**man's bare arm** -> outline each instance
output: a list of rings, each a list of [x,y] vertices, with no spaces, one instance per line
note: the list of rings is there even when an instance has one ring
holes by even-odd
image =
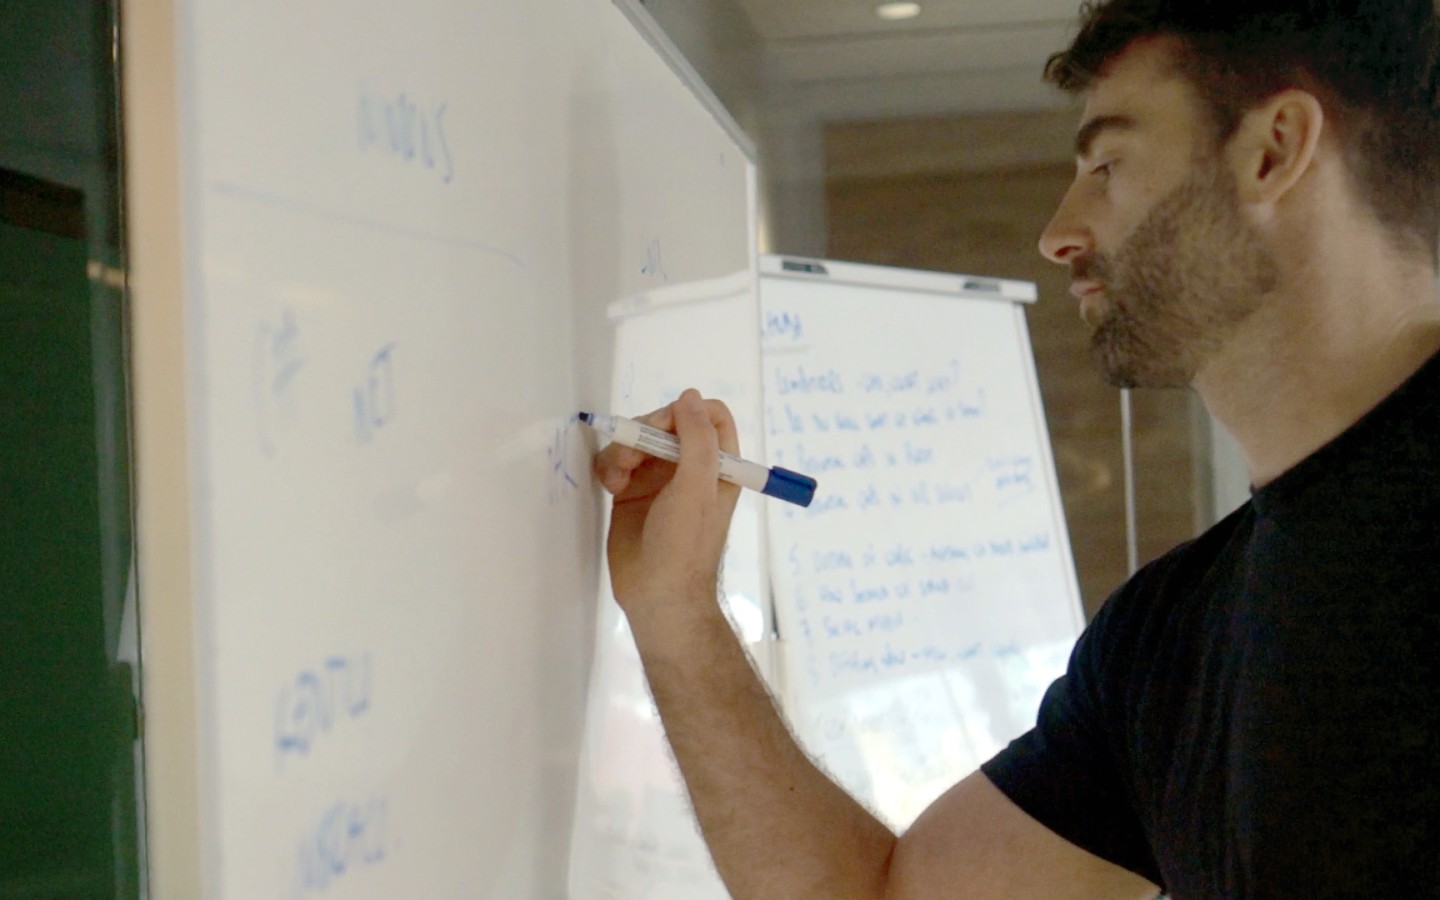
[[[716,483],[717,450],[738,453],[733,422],[724,406],[689,392],[674,404],[645,418],[651,424],[680,433],[681,461],[676,468],[625,448],[608,448],[597,460],[597,473],[616,497],[608,550],[615,595],[625,611],[669,739],[718,870],[735,899],[906,900],[973,897],[1152,898],[1157,891],[1143,879],[1073,846],[1028,817],[978,773],[946,792],[900,839],[832,781],[799,749],[718,603],[716,575],[738,489]]]
[[[1052,900],[1091,898],[1150,900],[1158,895],[1158,888],[1142,877],[1089,853],[1050,831],[1019,808],[979,771],[960,781],[927,808],[898,842],[884,897],[911,900],[922,898],[1046,898]]]
[[[796,744],[715,599],[713,586],[708,597],[694,597],[681,604],[692,613],[663,623],[632,619],[632,629],[669,741],[684,776],[701,829],[717,867],[734,898],[820,898],[839,900],[882,897],[895,835],[816,768]]]

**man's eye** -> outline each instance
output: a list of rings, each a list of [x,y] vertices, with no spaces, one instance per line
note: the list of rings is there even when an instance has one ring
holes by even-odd
[[[1103,177],[1107,177],[1111,175],[1115,165],[1115,161],[1108,161],[1092,167],[1091,174]]]

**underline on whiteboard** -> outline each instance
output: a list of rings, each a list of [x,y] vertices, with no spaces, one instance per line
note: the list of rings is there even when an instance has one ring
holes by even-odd
[[[528,269],[525,260],[514,254],[485,243],[444,234],[417,229],[332,209],[242,185],[223,181],[211,181],[211,187],[218,193],[294,213],[346,224],[373,231],[397,235],[420,241],[444,244],[479,251],[507,260],[523,270]]]

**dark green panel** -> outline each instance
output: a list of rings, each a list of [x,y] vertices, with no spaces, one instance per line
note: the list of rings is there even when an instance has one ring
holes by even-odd
[[[0,472],[0,572],[6,572],[0,609],[0,730],[0,822],[0,871],[9,881],[62,877],[101,887],[114,883],[110,833],[110,770],[120,738],[115,732],[102,611],[95,405],[91,363],[90,299],[85,241],[0,221]]]
[[[112,3],[89,0],[3,0],[0,4],[0,33],[7,48],[0,61],[0,285],[0,898],[7,900],[129,900],[138,896],[141,877],[136,721],[131,666],[116,661],[125,631],[122,619],[129,579],[132,540],[123,291],[90,279],[96,261],[118,270],[123,264]]]
[[[0,0],[0,192],[0,900],[131,900],[141,893],[143,862],[136,700],[136,599],[131,588],[133,551],[126,318],[124,228],[115,0]]]
[[[132,540],[124,292],[110,279],[91,278],[92,266],[124,270],[115,0],[0,0],[0,207],[0,900],[128,900],[138,897],[142,876],[135,701],[131,666],[118,657],[134,658],[134,611],[125,616],[131,574]]]

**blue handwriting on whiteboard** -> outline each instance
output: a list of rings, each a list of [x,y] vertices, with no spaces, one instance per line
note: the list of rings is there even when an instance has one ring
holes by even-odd
[[[926,554],[926,558],[935,562],[968,561],[971,553],[964,547],[956,545],[932,545]]]
[[[320,737],[333,731],[341,721],[358,718],[369,710],[372,696],[373,674],[370,653],[357,656],[332,655],[321,666],[303,669],[277,693],[275,716],[275,743],[278,753],[306,756]]]
[[[858,649],[832,649],[826,656],[829,677],[833,679],[860,676],[873,676],[909,669],[928,669],[944,665],[951,665],[976,659],[983,653],[984,647],[979,643],[949,647],[931,641],[909,646],[887,641],[882,648],[874,652]],[[1018,654],[1019,648],[1014,643],[992,648],[992,655],[1001,659]],[[812,677],[818,681],[818,675],[812,672]]]
[[[851,578],[850,585],[851,598],[853,602],[859,604],[876,603],[890,598],[891,592],[886,586],[874,584],[862,584]]]
[[[268,456],[275,456],[278,433],[288,423],[285,415],[291,402],[296,380],[306,361],[299,348],[300,331],[292,309],[286,308],[278,322],[262,322],[257,326],[254,349],[253,384],[257,418],[257,434],[262,452]]]
[[[565,497],[578,491],[579,485],[576,471],[578,467],[576,461],[572,459],[572,448],[577,442],[576,432],[578,424],[578,416],[572,415],[564,424],[556,427],[553,438],[547,451],[549,470],[549,500],[551,505],[557,504]]]
[[[885,563],[887,567],[906,567],[914,565],[914,556],[911,548],[902,544],[897,544],[885,555]]]
[[[913,392],[918,390],[920,386],[920,374],[918,370],[912,370],[903,374],[892,376],[887,385],[887,393],[892,394]]]
[[[936,458],[936,453],[933,447],[917,445],[907,440],[903,448],[906,463],[912,467],[933,463]]]
[[[826,637],[835,638],[843,635],[857,637],[862,636],[862,631],[857,621],[852,618],[846,618],[836,619],[827,615],[822,617],[821,623]]]
[[[987,408],[985,388],[976,388],[973,399],[963,399],[951,406],[946,408],[945,413],[947,421],[965,420],[977,418],[984,416]]]
[[[406,165],[416,165],[435,173],[443,183],[450,183],[454,175],[454,166],[444,123],[447,106],[445,102],[422,103],[403,92],[395,95],[380,96],[363,88],[359,94],[357,109],[359,147],[362,152],[377,151]]]
[[[936,488],[936,503],[940,505],[957,504],[969,504],[973,497],[973,492],[969,484],[938,484]]]
[[[641,274],[664,282],[670,280],[664,264],[662,247],[660,241],[656,238],[649,241],[645,248],[640,269]]]
[[[1028,455],[1018,454],[1013,456],[992,458],[986,461],[986,468],[990,476],[994,490],[1001,496],[1003,503],[1034,493],[1036,486],[1033,479],[1034,459]]]
[[[841,394],[845,392],[844,381],[840,373],[833,369],[817,374],[807,372],[804,366],[798,366],[792,369],[775,369],[777,393],[782,396],[792,394]]]
[[[795,412],[789,403],[786,403],[783,408],[785,418],[785,422],[791,432],[798,434],[804,433],[805,429],[804,419],[802,415]]]
[[[868,634],[880,633],[889,634],[905,628],[906,624],[904,611],[891,611],[865,616],[838,616],[827,614],[821,617],[822,634],[826,639],[848,638],[860,638]]]
[[[845,462],[838,456],[827,454],[812,455],[808,453],[803,445],[797,445],[796,450],[795,463],[799,470],[814,475],[832,471],[844,470],[846,466]]]
[[[926,576],[913,581],[901,581],[887,585],[875,583],[863,584],[853,579],[845,583],[819,582],[817,589],[821,602],[836,606],[847,606],[871,608],[892,605],[886,601],[904,601],[912,597],[923,599],[955,593],[964,593],[974,589],[970,579]]]
[[[882,501],[878,489],[873,485],[868,485],[861,489],[857,499],[857,508],[862,511],[880,506]]]
[[[394,845],[390,832],[388,802],[383,796],[375,796],[361,802],[340,801],[330,806],[298,843],[298,873],[302,891],[323,891],[348,872],[376,865],[383,861]]]
[[[852,554],[843,550],[818,550],[812,552],[812,572],[819,573],[835,570],[842,570],[849,571],[855,568]]]
[[[923,480],[905,486],[891,485],[884,489],[889,493],[882,493],[882,488],[874,484],[862,483],[850,499],[838,494],[828,495],[805,510],[805,517],[809,519],[850,510],[863,511],[887,505],[891,508],[971,505],[975,500],[975,491],[969,483],[942,483]],[[814,473],[821,473],[845,468],[844,463],[836,457],[801,457],[815,465],[801,466],[802,470]],[[891,461],[890,466],[899,465],[897,459]],[[783,454],[776,452],[779,461]]]
[[[955,388],[959,382],[959,360],[952,360],[950,365],[951,371],[945,374],[928,376],[925,387],[925,394],[930,395],[945,393]]]
[[[915,427],[923,427],[927,426],[938,425],[940,421],[939,415],[936,411],[934,407],[926,407],[918,408],[912,412],[910,419],[911,425]]]
[[[787,311],[765,312],[763,326],[763,333],[765,338],[782,339],[792,342],[798,342],[804,337],[804,330],[802,320],[798,313]]]
[[[850,508],[849,504],[843,497],[831,494],[818,499],[809,507],[805,508],[805,518],[812,518],[830,512]]]
[[[367,365],[365,377],[361,385],[353,390],[354,424],[358,441],[363,444],[369,443],[377,432],[385,426],[394,418],[396,397],[393,368],[393,354],[397,345],[393,341],[376,352]]]
[[[1045,552],[1050,549],[1050,538],[1049,534],[1037,533],[1020,541],[1020,552],[1023,554],[1029,554]]]

